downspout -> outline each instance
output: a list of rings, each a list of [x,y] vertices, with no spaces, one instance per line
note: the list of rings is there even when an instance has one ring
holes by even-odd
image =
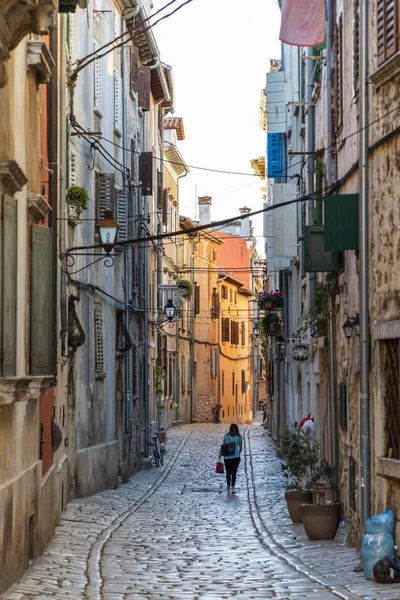
[[[125,372],[125,393],[124,397],[125,403],[125,434],[127,434],[129,443],[128,462],[127,469],[129,477],[130,474],[130,462],[133,424],[131,423],[132,417],[131,413],[132,391],[131,369],[129,367],[132,363],[132,349],[126,353]],[[129,80],[126,76],[127,72],[126,48],[124,48],[122,54],[122,72],[123,76],[122,97],[123,140],[124,151],[123,152],[123,164],[126,171],[129,165],[128,152],[128,137],[127,133],[128,129],[127,112],[127,92],[126,87]],[[129,248],[125,246],[124,251],[125,294],[125,303],[127,308],[125,318],[126,327],[128,332],[130,331],[131,312],[129,308],[131,305],[131,273],[129,256],[130,252]],[[126,30],[126,19],[134,17],[138,9],[129,14],[122,17],[122,28],[123,34]],[[129,209],[126,216],[128,221]],[[124,188],[126,189],[126,183],[124,180]],[[125,457],[121,456],[123,462]],[[133,175],[131,174],[131,180]]]
[[[176,417],[177,425],[179,425],[180,397],[180,378],[179,359],[180,355],[179,348],[180,345],[179,340],[179,321],[177,321],[176,328],[176,348],[177,352],[176,369],[175,377],[176,379],[176,398],[175,400],[177,404]],[[179,183],[180,179],[188,175],[188,170],[185,170],[185,172],[177,176],[177,190],[178,194],[177,201],[178,212],[177,217],[178,225],[175,225],[175,230],[179,230]],[[180,248],[179,242],[176,245],[176,265],[180,266],[179,246]],[[190,368],[192,369],[192,365]]]
[[[328,338],[329,350],[329,363],[328,378],[329,394],[330,416],[330,461],[331,465],[338,474],[339,465],[338,430],[337,399],[337,384],[336,343],[335,302],[334,297],[331,297],[329,311],[329,334]],[[333,0],[327,0],[327,23],[326,42],[327,94],[327,144],[328,150],[326,158],[327,164],[327,187],[329,188],[336,180],[336,161],[334,157],[333,136],[332,93],[332,60],[331,51],[333,47],[333,25],[334,21],[333,6]]]
[[[360,334],[359,338],[360,348],[360,460],[361,526],[364,530],[366,520],[370,517],[370,428],[369,373],[369,358],[370,350],[369,327],[369,254],[368,237],[369,233],[368,160],[368,116],[369,108],[368,85],[368,41],[369,29],[368,24],[369,4],[368,0],[364,0],[360,5],[360,130],[359,145],[360,149],[359,168],[359,231],[360,247],[359,251],[360,267]]]
[[[50,37],[49,50],[54,60],[54,64],[50,81],[47,88],[48,98],[47,110],[48,128],[48,137],[47,141],[48,145],[49,175],[49,201],[51,209],[49,216],[49,225],[52,235],[52,261],[51,265],[52,275],[51,320],[51,373],[57,378],[57,365],[58,343],[59,339],[58,330],[58,312],[57,308],[58,298],[58,287],[59,281],[58,272],[59,268],[58,255],[58,178],[59,171],[58,166],[58,75],[58,20],[56,15],[50,31]]]
[[[307,100],[310,104],[307,105],[308,112],[307,127],[307,150],[308,154],[307,161],[307,194],[312,194],[314,191],[314,175],[315,143],[315,108],[313,102],[313,81],[314,61],[310,58],[306,62],[307,92]],[[309,306],[311,309],[311,302],[314,294],[316,283],[316,273],[309,273],[308,279],[309,281]],[[307,211],[308,219],[307,218],[308,225],[312,225],[314,216],[314,200],[310,199],[308,203]],[[308,57],[314,56],[314,50],[311,46],[306,53]]]

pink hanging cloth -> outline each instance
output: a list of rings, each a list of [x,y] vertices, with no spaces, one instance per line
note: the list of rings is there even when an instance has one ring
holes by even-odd
[[[283,0],[281,25],[279,39],[286,44],[300,46],[315,46],[323,43],[325,38],[326,24],[326,11],[325,0]]]

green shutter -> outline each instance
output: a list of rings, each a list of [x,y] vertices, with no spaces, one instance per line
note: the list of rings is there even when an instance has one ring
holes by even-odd
[[[1,244],[1,290],[2,294],[1,301],[1,338],[0,359],[1,375],[5,377],[16,375],[16,320],[17,298],[17,201],[12,197],[5,195],[3,197],[3,216]]]
[[[338,270],[338,260],[337,253],[326,251],[324,247],[324,227],[320,226],[306,226],[305,231],[305,272],[329,272]]]
[[[358,250],[359,246],[358,194],[348,194],[346,195],[338,195],[326,196],[324,199],[324,214],[325,236],[325,250],[332,251]]]
[[[30,374],[35,375],[51,375],[51,326],[52,322],[51,313],[52,309],[51,294],[51,236],[52,232],[51,228],[31,224],[31,233],[30,289],[31,293],[30,302]]]

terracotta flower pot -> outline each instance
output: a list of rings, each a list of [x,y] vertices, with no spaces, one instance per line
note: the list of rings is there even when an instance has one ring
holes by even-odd
[[[330,540],[334,538],[339,524],[340,510],[340,503],[333,503],[331,504],[302,504],[299,508],[304,528],[307,535],[310,540]]]
[[[308,503],[312,502],[312,492],[307,492],[289,491],[285,493],[285,497],[287,504],[289,514],[293,523],[302,523],[302,518],[299,509],[300,504]]]

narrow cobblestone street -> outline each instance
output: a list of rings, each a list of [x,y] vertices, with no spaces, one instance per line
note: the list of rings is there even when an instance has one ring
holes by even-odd
[[[338,598],[400,599],[400,585],[382,586],[366,581],[364,575],[352,571],[359,561],[359,553],[353,548],[328,542],[308,542],[301,525],[291,525],[283,495],[284,481],[272,441],[259,425],[241,427],[246,446],[238,474],[238,495],[226,494],[224,476],[214,473],[219,443],[226,428],[222,425],[183,426],[169,431],[164,467],[138,472],[127,484],[106,492],[70,503],[47,551],[34,563],[21,580],[2,596],[0,600],[63,599],[111,600],[160,599],[214,600],[231,598],[330,599]]]

